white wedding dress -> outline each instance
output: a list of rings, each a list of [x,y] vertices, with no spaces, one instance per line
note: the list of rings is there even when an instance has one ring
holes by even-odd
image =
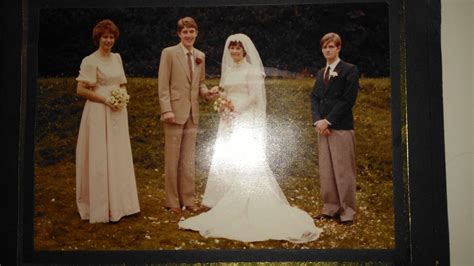
[[[264,84],[264,77],[261,70],[245,60],[238,64],[227,61],[227,66],[221,80],[221,85],[224,89],[227,97],[233,102],[237,116],[229,123],[221,119],[219,126],[209,175],[202,204],[212,209],[206,212],[179,222],[179,228],[199,231],[202,236],[207,237],[225,238],[247,242],[274,240],[285,240],[300,243],[316,240],[319,236],[322,230],[316,227],[313,220],[309,214],[297,208],[290,206],[278,184],[268,164],[265,154],[265,114],[266,104]],[[247,52],[250,47],[245,47]]]

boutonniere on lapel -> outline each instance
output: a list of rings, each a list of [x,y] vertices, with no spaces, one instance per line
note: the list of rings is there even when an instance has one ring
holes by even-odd
[[[203,59],[197,56],[195,60],[196,64],[198,65],[202,63]]]
[[[333,78],[338,76],[338,73],[334,71],[331,70],[329,74],[330,78]]]

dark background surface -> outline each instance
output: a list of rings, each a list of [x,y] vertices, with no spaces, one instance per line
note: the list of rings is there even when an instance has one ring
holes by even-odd
[[[120,31],[120,36],[113,50],[122,56],[127,76],[156,77],[161,51],[165,47],[177,44],[179,40],[176,34],[176,22],[180,17],[191,16],[198,22],[199,34],[195,47],[206,53],[207,59],[206,66],[208,75],[219,75],[221,58],[226,38],[233,33],[246,33],[254,42],[266,67],[309,76],[325,65],[325,61],[320,51],[319,41],[324,34],[331,31],[340,34],[343,42],[341,53],[341,59],[357,64],[362,75],[372,77],[389,76],[389,56],[388,5],[384,3],[356,4],[346,4],[258,6],[183,7],[98,8],[41,9],[40,14],[39,37],[39,75],[44,77],[49,76],[76,76],[82,59],[96,49],[91,38],[93,28],[98,21],[108,18],[116,23]]]

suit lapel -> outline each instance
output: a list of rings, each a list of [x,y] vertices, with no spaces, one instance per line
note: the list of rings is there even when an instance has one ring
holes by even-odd
[[[324,79],[324,70],[320,70],[319,72],[318,70],[317,77],[317,82],[318,88],[322,88],[324,92],[325,88]]]
[[[179,43],[176,47],[176,54],[177,58],[184,70],[186,74],[188,81],[191,82],[191,77],[188,65],[187,66],[187,61],[185,60],[186,56],[183,51]]]

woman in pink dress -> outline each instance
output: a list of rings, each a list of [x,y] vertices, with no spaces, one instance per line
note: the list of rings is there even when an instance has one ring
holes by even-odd
[[[119,31],[116,25],[111,21],[106,19],[101,21],[94,27],[92,37],[98,49],[83,59],[80,68],[80,72],[78,77],[77,94],[87,99],[84,108],[81,120],[76,150],[76,199],[79,213],[81,218],[91,223],[112,222],[120,221],[121,217],[140,212],[138,199],[128,127],[128,117],[126,107],[118,108],[110,102],[111,92],[120,87],[124,89],[127,82],[124,72],[121,58],[119,54],[110,52],[119,35]]]

